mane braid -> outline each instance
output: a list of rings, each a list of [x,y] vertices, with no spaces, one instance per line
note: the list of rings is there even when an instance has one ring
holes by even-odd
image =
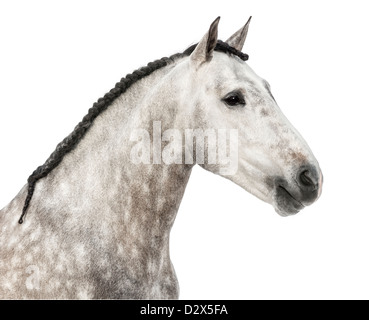
[[[216,46],[214,50],[217,51],[234,55],[240,58],[241,60],[246,61],[250,58],[249,57],[248,54],[246,54],[227,44],[227,43],[220,40],[218,40]],[[182,53],[185,55],[190,55],[195,49],[197,45],[196,43],[188,48]]]
[[[93,123],[97,116],[108,108],[112,104],[114,100],[126,91],[132,84],[175,61],[177,59],[183,57],[188,56],[193,52],[197,44],[191,46],[182,53],[177,53],[169,57],[164,57],[153,62],[148,63],[148,65],[137,70],[123,78],[107,93],[103,97],[98,99],[89,110],[87,114],[75,128],[73,132],[66,137],[63,141],[58,144],[55,150],[49,157],[44,164],[38,167],[28,178],[28,192],[18,224],[23,223],[34,192],[37,181],[45,177],[60,164],[66,154],[74,149],[84,136]],[[237,56],[244,61],[248,60],[248,55],[230,46],[225,42],[218,40],[214,50],[217,51],[231,54]]]

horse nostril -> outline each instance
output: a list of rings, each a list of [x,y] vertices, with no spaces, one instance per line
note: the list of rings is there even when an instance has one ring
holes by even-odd
[[[301,197],[300,202],[305,205],[308,205],[312,203],[319,197],[321,192],[322,176],[319,168],[311,165],[307,165],[299,168],[301,169],[297,172],[296,181],[300,190],[300,195]]]
[[[313,178],[309,170],[305,170],[300,174],[299,179],[302,185],[309,187],[315,186],[316,184],[313,180]]]
[[[308,168],[304,167],[306,168],[301,168],[301,170],[297,177],[298,183],[300,187],[303,191],[307,191],[309,192],[314,191],[319,188],[319,174],[315,168],[311,167],[312,168]]]

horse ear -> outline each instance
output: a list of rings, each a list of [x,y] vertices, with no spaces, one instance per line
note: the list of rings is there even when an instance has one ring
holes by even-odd
[[[248,31],[249,25],[252,17],[250,15],[250,17],[244,26],[231,36],[226,42],[229,45],[240,51],[242,51],[242,49],[244,45]]]
[[[211,60],[214,49],[216,46],[218,38],[218,24],[221,17],[217,17],[210,26],[209,30],[204,36],[198,44],[193,52],[190,57],[192,62],[198,67],[203,63]]]

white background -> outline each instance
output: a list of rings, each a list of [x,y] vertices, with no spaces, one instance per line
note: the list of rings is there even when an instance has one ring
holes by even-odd
[[[178,214],[171,236],[171,255],[180,283],[182,299],[369,299],[369,211],[367,205],[369,179],[368,132],[368,92],[369,56],[368,41],[369,21],[366,1],[157,1],[14,1],[0,2],[0,207],[5,206],[18,192],[34,169],[45,161],[58,142],[71,132],[94,102],[126,74],[151,61],[183,50],[200,39],[217,16],[221,16],[219,36],[224,40],[241,27],[251,14],[253,18],[244,50],[250,55],[249,65],[261,76],[270,82],[273,94],[287,117],[306,139],[320,163],[325,179],[322,198],[296,216],[285,218],[278,216],[271,207],[252,196],[231,182],[195,167]]]

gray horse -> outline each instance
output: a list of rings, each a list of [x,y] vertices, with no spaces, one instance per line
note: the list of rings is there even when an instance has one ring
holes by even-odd
[[[108,93],[96,102],[72,133],[60,143],[45,164],[37,168],[21,191],[0,213],[0,299],[116,299],[178,299],[179,287],[169,255],[169,236],[193,166],[197,163],[205,169],[229,179],[264,201],[271,204],[280,215],[287,216],[298,212],[319,198],[322,186],[322,175],[318,164],[307,144],[282,113],[271,93],[269,84],[257,75],[246,63],[248,56],[242,52],[250,21],[225,42],[217,39],[219,18],[217,18],[199,43],[182,53],[155,61],[125,77]]]

